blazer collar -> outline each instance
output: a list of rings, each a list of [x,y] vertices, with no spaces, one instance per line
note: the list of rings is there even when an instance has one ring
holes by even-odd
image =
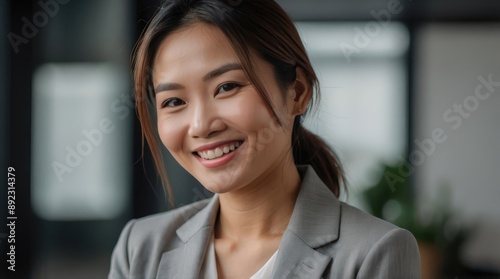
[[[340,203],[338,199],[320,179],[311,166],[297,166],[298,170],[302,180],[301,186],[293,212],[289,223],[287,229],[295,234],[307,244],[310,248],[316,248],[330,242],[334,241],[338,238],[340,225],[339,226],[340,216]]]
[[[208,204],[201,202],[193,205],[203,207],[200,211],[193,216],[176,230],[177,235],[182,242],[178,248],[163,253],[159,265],[157,273],[157,279],[166,279],[179,278],[177,279],[199,278],[200,269],[203,263],[205,253],[207,249],[213,230],[219,207],[218,195],[214,195]]]
[[[298,197],[290,221],[281,241],[276,261],[273,270],[272,278],[320,278],[332,259],[330,256],[322,254],[315,249],[338,239],[340,224],[340,202],[321,180],[317,175],[312,167],[308,166],[298,166],[298,171],[301,176],[302,182]]]
[[[217,193],[211,198],[210,202],[206,205],[203,203],[201,203],[197,206],[204,207],[180,227],[176,231],[178,237],[185,243],[186,243],[196,234],[203,228],[212,227],[214,226],[217,216],[219,208],[219,201]]]
[[[291,274],[298,278],[319,278],[331,260],[331,258],[316,251],[315,249],[338,239],[340,215],[340,202],[321,180],[311,166],[297,166],[302,182],[292,216],[280,243],[279,250],[273,271],[273,278],[283,278]],[[206,206],[197,213],[192,217],[177,230],[177,234],[184,245],[163,254],[158,271],[157,278],[198,278],[200,270],[211,236],[219,208],[219,201],[217,193]]]

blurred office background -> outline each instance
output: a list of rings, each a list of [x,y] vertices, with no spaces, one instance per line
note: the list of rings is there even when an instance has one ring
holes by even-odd
[[[322,100],[318,113],[309,115],[305,125],[324,137],[339,153],[347,171],[350,193],[342,199],[413,231],[419,241],[428,278],[499,278],[500,270],[500,201],[500,1],[405,0],[348,1],[332,0],[281,0],[280,3],[295,21],[321,80]],[[111,0],[30,0],[20,1],[7,0],[0,3],[0,33],[4,35],[4,43],[0,45],[0,158],[3,171],[10,166],[16,169],[16,277],[6,271],[7,227],[0,228],[0,241],[3,278],[104,278],[108,272],[110,255],[122,228],[127,220],[167,210],[168,206],[147,149],[142,160],[141,134],[134,109],[130,76],[130,55],[138,36],[161,1]],[[176,205],[180,206],[211,196],[167,155],[166,160],[174,189]],[[0,208],[6,208],[6,188],[1,193]]]

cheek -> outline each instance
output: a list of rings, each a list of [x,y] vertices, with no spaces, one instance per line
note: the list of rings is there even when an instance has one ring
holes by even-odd
[[[246,150],[246,160],[252,161],[257,151],[264,152],[269,155],[276,152],[280,152],[281,148],[287,148],[286,140],[287,136],[274,115],[268,108],[257,93],[256,92],[234,104],[233,108],[228,108],[224,111],[227,113],[225,118],[230,120],[234,126],[239,128],[247,137],[249,146]]]
[[[174,157],[176,157],[175,153],[182,150],[183,144],[184,129],[180,122],[172,118],[166,119],[160,117],[158,119],[158,125],[157,125],[159,136],[164,146],[171,152]]]
[[[250,134],[258,133],[261,130],[272,125],[274,121],[274,116],[256,92],[249,92],[247,96],[240,98],[222,110],[226,116],[225,119],[232,122],[244,132]]]

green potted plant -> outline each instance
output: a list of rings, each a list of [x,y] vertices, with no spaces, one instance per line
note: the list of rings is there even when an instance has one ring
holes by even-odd
[[[447,273],[460,274],[463,268],[459,256],[460,248],[467,238],[468,230],[461,227],[454,222],[454,214],[450,211],[449,194],[448,187],[442,186],[436,200],[425,214],[421,214],[416,202],[414,190],[410,185],[409,178],[399,174],[401,166],[385,165],[383,174],[378,182],[363,191],[362,196],[370,213],[376,216],[408,230],[414,235],[418,242],[421,256],[422,272],[422,278],[440,278]]]

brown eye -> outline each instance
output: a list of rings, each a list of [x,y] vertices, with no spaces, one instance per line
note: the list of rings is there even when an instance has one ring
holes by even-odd
[[[217,94],[220,93],[227,92],[239,87],[240,87],[240,85],[235,83],[224,83],[226,84],[222,84],[217,90]]]
[[[180,106],[185,104],[185,102],[178,98],[169,98],[163,102],[161,106],[162,108],[169,107],[173,107]]]

